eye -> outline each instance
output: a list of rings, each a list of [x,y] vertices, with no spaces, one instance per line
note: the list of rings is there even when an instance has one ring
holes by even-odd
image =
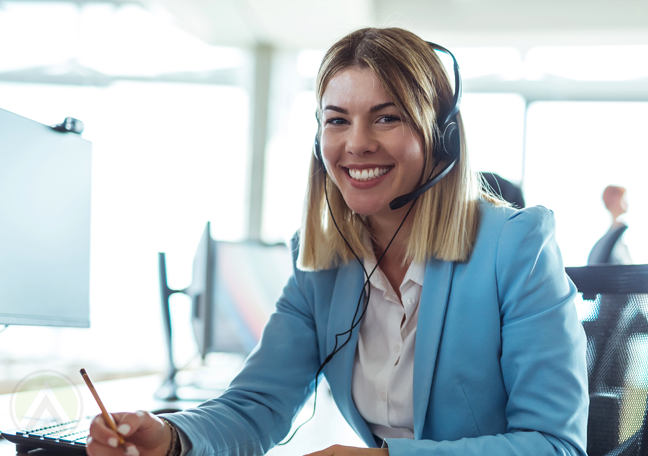
[[[393,115],[384,115],[379,118],[379,122],[384,123],[392,123],[397,122],[401,120],[400,117]]]
[[[342,118],[337,117],[335,118],[326,119],[324,123],[326,124],[324,125],[342,125],[348,122],[346,120]]]

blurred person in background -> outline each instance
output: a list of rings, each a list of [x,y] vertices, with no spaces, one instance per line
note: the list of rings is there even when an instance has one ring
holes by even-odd
[[[625,187],[611,185],[605,188],[602,197],[604,203],[612,218],[612,222],[610,227],[606,234],[598,240],[590,252],[587,263],[588,265],[601,264],[631,264],[632,262],[628,249],[621,239],[628,227],[622,216],[628,211],[628,205]]]

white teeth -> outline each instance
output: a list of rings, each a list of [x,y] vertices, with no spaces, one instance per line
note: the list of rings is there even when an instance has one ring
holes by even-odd
[[[376,178],[380,177],[388,172],[390,168],[386,167],[383,168],[377,167],[376,168],[359,170],[355,169],[349,169],[349,175],[354,179],[362,181],[370,180]]]

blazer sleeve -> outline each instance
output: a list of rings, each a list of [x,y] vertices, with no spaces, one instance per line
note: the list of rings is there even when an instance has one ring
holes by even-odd
[[[535,207],[516,212],[509,216],[501,231],[497,245],[496,264],[496,275],[501,324],[501,370],[508,398],[505,411],[508,432],[496,435],[486,435],[454,441],[417,441],[398,439],[386,440],[391,456],[412,455],[457,456],[562,455],[585,456],[588,404],[586,363],[585,359],[586,341],[582,326],[579,321],[574,303],[576,288],[566,275],[559,250],[555,241],[555,224],[552,212],[542,207]]]
[[[276,311],[271,317],[263,332],[260,342],[247,360],[243,368],[224,393],[219,397],[187,410],[163,416],[184,434],[183,445],[187,455],[222,455],[263,454],[283,439],[289,431],[294,418],[313,391],[315,375],[319,366],[318,344],[312,307],[312,299],[307,299],[302,289],[303,271],[295,270],[277,303]]]

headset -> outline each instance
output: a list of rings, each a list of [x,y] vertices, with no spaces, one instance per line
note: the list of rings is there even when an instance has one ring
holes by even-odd
[[[433,154],[435,161],[447,160],[448,164],[437,174],[429,179],[423,184],[411,192],[396,198],[390,202],[390,208],[394,210],[399,209],[417,198],[442,180],[453,168],[460,158],[461,144],[457,115],[459,112],[462,93],[462,82],[458,63],[455,57],[448,49],[432,42],[428,42],[432,49],[446,53],[452,58],[455,83],[452,107],[444,118],[443,123],[439,123],[440,138],[434,143]],[[322,159],[319,137],[320,135],[319,118],[318,115],[318,131],[315,138],[313,150],[316,159],[321,163],[323,171],[327,172]]]
[[[432,49],[442,51],[452,57],[455,80],[455,88],[452,107],[440,125],[440,138],[435,144],[433,150],[434,162],[430,176],[426,182],[410,193],[398,197],[390,202],[390,209],[396,210],[415,200],[422,194],[431,188],[444,178],[452,169],[460,158],[461,144],[457,116],[459,112],[462,90],[462,86],[458,63],[453,54],[445,48],[437,44],[428,42]],[[382,260],[415,205],[410,207],[395,233],[371,272],[367,272],[359,256],[355,253],[342,233],[333,215],[328,199],[327,185],[325,180],[325,193],[327,204],[331,218],[336,228],[362,268],[366,277],[350,327],[347,331],[335,335],[335,347],[320,366],[315,376],[315,385],[313,411],[310,417],[298,426],[288,439],[278,444],[279,446],[287,444],[304,425],[314,417],[317,401],[317,388],[319,376],[323,369],[340,350],[350,341],[353,330],[358,327],[365,314],[370,297],[370,291],[369,280]],[[320,164],[325,174],[327,172],[322,159],[319,138],[320,129],[319,124],[319,118],[316,113],[318,124],[318,132],[315,138],[313,150],[316,159]],[[432,177],[437,165],[442,160],[447,160],[448,164],[437,174]],[[347,336],[346,341],[338,345],[339,337]],[[362,311],[360,312],[361,304],[363,304]]]

